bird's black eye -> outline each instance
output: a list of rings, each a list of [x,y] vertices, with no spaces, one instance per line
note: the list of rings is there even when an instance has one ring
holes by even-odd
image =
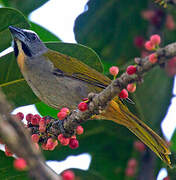
[[[37,39],[37,36],[34,34],[30,34],[30,38],[33,42],[34,41]]]

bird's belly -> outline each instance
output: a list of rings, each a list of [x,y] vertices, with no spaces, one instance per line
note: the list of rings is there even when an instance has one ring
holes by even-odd
[[[71,109],[75,109],[79,103],[80,102],[81,102],[83,98],[86,98],[88,94],[92,91],[93,91],[87,83],[81,81],[66,77],[57,77],[51,73],[49,72],[47,73],[43,73],[41,74],[37,73],[33,74],[29,76],[27,74],[23,74],[30,87],[31,87],[36,96],[42,101],[46,104],[54,108],[59,109],[63,107],[67,107]]]

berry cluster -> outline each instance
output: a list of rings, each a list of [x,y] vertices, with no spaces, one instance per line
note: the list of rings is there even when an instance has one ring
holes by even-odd
[[[41,117],[40,115],[36,114],[35,115],[31,114],[27,114],[25,118],[27,122],[27,126],[25,123],[24,125],[31,133],[31,138],[37,149],[40,145],[43,150],[50,150],[50,151],[54,150],[59,143],[58,143],[59,141],[61,145],[65,146],[69,145],[70,149],[74,149],[79,147],[79,143],[76,137],[76,135],[74,135],[70,137],[66,137],[62,134],[54,135],[49,132],[49,128],[50,128],[55,119],[54,119],[50,117]],[[19,158],[14,161],[14,167],[18,170],[25,170],[27,166],[25,160],[21,158]],[[61,121],[66,118],[66,117],[70,112],[68,108],[62,108],[58,114],[57,115],[57,116],[59,120],[57,121]],[[76,129],[76,133],[77,135],[81,135],[84,131],[83,127],[79,125]],[[5,154],[8,156],[12,156],[13,154],[9,148],[5,145]],[[21,122],[24,118],[24,114],[20,112],[15,115]],[[2,144],[4,144],[3,142],[0,142]]]
[[[135,92],[136,88],[136,84],[135,83],[131,83],[127,85],[127,89],[128,90],[124,89],[117,95],[122,99],[124,99],[128,98],[128,92],[132,92],[131,93]],[[128,75],[132,75],[136,73],[137,71],[136,67],[135,65],[131,65],[127,67],[126,72]],[[116,66],[112,66],[109,70],[109,72],[112,76],[113,74],[114,79],[116,78],[118,73],[119,73],[119,68]]]

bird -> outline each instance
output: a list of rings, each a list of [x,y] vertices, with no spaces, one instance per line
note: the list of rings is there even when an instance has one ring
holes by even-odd
[[[24,78],[34,93],[42,102],[55,109],[60,109],[63,107],[67,107],[71,110],[75,109],[81,101],[91,93],[99,93],[108,86],[112,82],[109,78],[75,58],[47,48],[44,43],[40,40],[39,36],[33,31],[12,26],[8,26],[14,41],[14,53],[20,70]],[[99,119],[103,119],[110,120],[126,127],[133,133],[145,144],[164,162],[170,167],[172,166],[171,159],[170,160],[171,153],[166,142],[156,133],[142,121],[140,119],[130,112],[126,105],[121,100],[118,96],[110,101],[105,110],[98,115],[93,115],[92,118],[95,117]]]

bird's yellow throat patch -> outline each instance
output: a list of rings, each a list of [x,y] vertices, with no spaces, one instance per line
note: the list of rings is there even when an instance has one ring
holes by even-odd
[[[22,48],[22,43],[18,40],[16,40],[17,45],[19,53],[18,54],[17,58],[17,62],[22,72],[24,69],[24,63],[26,56]]]

